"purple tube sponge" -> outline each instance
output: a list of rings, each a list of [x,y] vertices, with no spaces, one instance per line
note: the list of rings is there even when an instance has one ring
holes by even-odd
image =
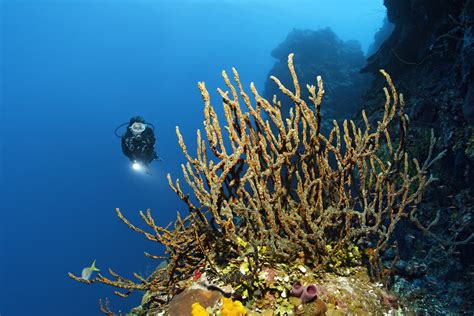
[[[317,285],[312,284],[304,287],[300,298],[302,303],[306,303],[311,301],[317,298],[317,294],[318,292],[316,286]]]
[[[302,295],[303,291],[303,287],[301,283],[297,282],[296,281],[293,285],[291,292],[292,295],[298,297],[300,297]]]

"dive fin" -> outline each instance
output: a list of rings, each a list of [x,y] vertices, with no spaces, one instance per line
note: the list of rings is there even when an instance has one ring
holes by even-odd
[[[144,166],[146,174],[151,175],[152,175],[151,170],[149,166],[150,165],[146,165]]]

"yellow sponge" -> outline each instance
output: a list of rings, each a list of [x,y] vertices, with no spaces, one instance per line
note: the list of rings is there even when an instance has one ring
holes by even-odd
[[[192,316],[208,316],[210,315],[209,312],[207,312],[205,308],[198,303],[194,303],[193,305],[192,303]]]
[[[247,314],[246,310],[240,301],[232,301],[232,299],[223,297],[222,300],[223,306],[221,311],[221,315],[224,316],[242,316]]]

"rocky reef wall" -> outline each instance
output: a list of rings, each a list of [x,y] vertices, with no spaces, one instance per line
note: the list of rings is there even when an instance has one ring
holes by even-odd
[[[470,0],[385,0],[388,20],[395,25],[393,32],[374,54],[369,57],[363,72],[375,74],[380,69],[384,69],[393,76],[395,85],[405,96],[407,112],[410,118],[410,134],[407,145],[409,152],[422,154],[431,128],[439,139],[438,150],[446,150],[447,154],[434,170],[439,182],[427,194],[421,208],[428,218],[439,212],[441,218],[438,231],[442,237],[456,242],[468,239],[472,231],[474,165],[474,1]],[[462,298],[472,297],[472,277],[473,258],[471,254],[474,250],[471,242],[458,245],[447,250],[432,248],[427,254],[422,251],[427,242],[421,235],[409,233],[409,228],[403,227],[398,233],[401,256],[408,260],[416,260],[427,268],[429,277],[413,276],[400,279],[396,286],[402,292],[430,291],[433,296],[442,296],[445,303],[460,311],[473,310]],[[380,118],[377,99],[380,84],[375,81],[365,96],[364,106],[372,122]],[[426,278],[432,278],[432,285],[427,285]],[[400,266],[408,264],[401,261]],[[406,286],[400,286],[404,281]]]
[[[446,161],[461,182],[468,184],[472,178],[472,161],[474,157],[472,148],[472,127],[474,123],[474,31],[473,27],[474,17],[474,1],[414,0],[385,0],[388,20],[396,26],[390,37],[383,43],[378,51],[368,59],[368,63],[362,71],[366,73],[376,73],[380,69],[384,69],[393,76],[398,88],[405,94],[412,127],[419,128],[431,127],[436,129],[444,147],[450,151]],[[367,95],[372,97],[379,87],[373,86]],[[462,187],[462,183],[456,183],[456,188]],[[372,100],[368,96],[365,100]]]

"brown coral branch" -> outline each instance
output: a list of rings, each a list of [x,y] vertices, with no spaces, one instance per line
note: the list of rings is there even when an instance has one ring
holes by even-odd
[[[190,154],[178,127],[176,131],[178,142],[187,161],[182,167],[184,179],[194,196],[192,200],[177,181],[167,177],[170,187],[187,206],[190,214],[182,218],[179,214],[173,225],[162,227],[157,225],[150,211],[140,214],[148,230],[138,227],[127,220],[118,208],[117,216],[131,229],[143,235],[149,240],[165,245],[168,265],[147,278],[136,275],[137,282],[122,277],[110,270],[111,279],[99,274],[96,278],[87,281],[70,274],[71,278],[84,283],[101,282],[127,291],[146,290],[169,294],[178,286],[179,282],[191,276],[196,267],[205,263],[216,275],[218,270],[216,263],[217,258],[230,260],[242,254],[242,240],[256,248],[266,246],[274,261],[289,261],[302,256],[306,264],[317,267],[325,267],[331,259],[328,246],[335,251],[345,251],[350,246],[358,245],[369,250],[369,260],[376,268],[396,226],[404,218],[409,218],[426,233],[433,225],[424,226],[417,218],[417,206],[421,200],[424,190],[434,179],[428,175],[429,168],[443,156],[433,154],[435,139],[433,134],[427,159],[420,165],[416,159],[411,159],[404,149],[409,121],[404,113],[404,97],[398,94],[389,75],[381,69],[388,86],[383,89],[386,98],[381,121],[371,125],[366,114],[362,112],[363,126],[359,126],[353,121],[334,122],[327,136],[321,134],[321,107],[324,96],[324,86],[321,78],[317,76],[317,86],[307,85],[309,93],[309,105],[301,96],[301,89],[293,63],[293,53],[288,58],[288,66],[293,81],[294,91],[286,87],[275,77],[271,77],[283,94],[290,98],[293,104],[288,117],[283,117],[278,100],[274,97],[271,101],[262,98],[252,82],[249,94],[245,91],[237,71],[232,68],[233,82],[224,71],[222,75],[228,91],[218,90],[222,103],[226,126],[222,126],[204,82],[197,84],[204,103],[204,140],[198,129],[196,158]],[[155,260],[161,257],[145,254]],[[398,137],[392,132],[398,127]]]

